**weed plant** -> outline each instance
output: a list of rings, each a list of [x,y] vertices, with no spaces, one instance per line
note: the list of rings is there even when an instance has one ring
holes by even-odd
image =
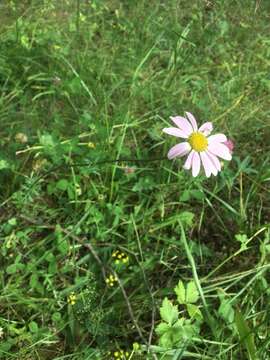
[[[270,360],[269,275],[270,246],[269,89],[269,16],[270,4],[268,0],[170,1],[92,0],[5,0],[0,3],[0,211],[1,264],[0,358],[21,360],[153,359]],[[232,162],[224,164],[220,175],[208,179],[202,174],[196,178],[182,169],[183,160],[169,161],[165,156],[174,142],[162,133],[172,115],[183,115],[184,111],[191,111],[200,122],[211,120],[218,131],[226,133],[235,143]]]

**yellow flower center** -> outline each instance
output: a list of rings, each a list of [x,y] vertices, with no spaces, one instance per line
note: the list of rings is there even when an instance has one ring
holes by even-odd
[[[192,149],[198,152],[199,152],[203,151],[207,149],[208,143],[207,139],[202,133],[198,132],[193,132],[188,139],[189,144],[191,145]]]

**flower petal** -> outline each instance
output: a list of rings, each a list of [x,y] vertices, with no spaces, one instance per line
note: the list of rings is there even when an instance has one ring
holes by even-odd
[[[203,123],[199,129],[199,132],[201,132],[206,136],[207,136],[211,133],[213,129],[213,125],[212,122],[205,122],[204,125]]]
[[[225,144],[228,148],[231,154],[233,153],[234,147],[234,142],[230,139],[228,139],[228,140],[224,142],[224,146]]]
[[[216,135],[212,135],[207,138],[209,144],[214,142],[221,143],[225,142],[227,141],[227,137],[223,134],[214,134]]]
[[[232,157],[229,150],[227,146],[221,143],[217,142],[213,142],[209,144],[208,145],[208,151],[215,155],[216,155],[221,158],[229,161],[230,159],[231,161]]]
[[[195,152],[193,149],[189,154],[187,158],[185,164],[184,162],[183,168],[187,170],[190,170],[192,163],[193,156]]]
[[[178,156],[180,157],[186,155],[191,149],[191,147],[189,143],[188,142],[184,142],[179,144],[178,144],[174,146],[169,150],[168,154],[168,158],[171,159],[172,159]]]
[[[219,159],[214,155],[208,151],[206,151],[207,154],[210,159],[211,160],[218,171],[221,171],[221,165]]]
[[[200,158],[199,154],[196,152],[195,151],[192,159],[192,173],[193,177],[195,177],[199,174],[200,170],[201,161]]]
[[[191,113],[187,112],[186,113],[186,117],[187,115],[188,119],[192,125],[194,131],[196,132],[198,129],[197,122],[195,118]]]
[[[179,116],[174,116],[176,117],[170,117],[170,118],[182,131],[186,133],[187,137],[193,132],[193,129],[191,125],[187,119],[183,117]]]
[[[200,154],[202,162],[205,172],[206,177],[210,177],[212,172],[215,176],[216,176],[218,172],[212,161],[211,161],[206,152],[202,151],[204,152],[200,152]]]
[[[162,131],[170,135],[182,138],[188,138],[188,135],[183,131],[177,128],[173,127],[169,128],[164,128]]]

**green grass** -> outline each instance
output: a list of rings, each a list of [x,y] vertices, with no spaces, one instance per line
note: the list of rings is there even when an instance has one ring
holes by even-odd
[[[26,0],[0,3],[0,216],[1,262],[0,359],[119,359],[114,352],[126,351],[125,359],[234,359],[269,359],[269,298],[270,237],[269,226],[270,197],[269,114],[269,2],[240,0],[200,1],[148,1]],[[183,161],[166,161],[167,151],[175,142],[160,131],[168,124],[170,115],[183,115],[185,110],[192,112],[199,122],[212,121],[216,131],[224,132],[236,143],[233,159],[216,178],[207,179],[202,175],[195,179],[182,169]],[[189,287],[194,291],[182,301],[174,290],[181,279],[186,293]],[[115,263],[114,251],[121,252],[128,261]],[[105,162],[119,158],[133,161]],[[112,275],[111,287],[105,282]]]

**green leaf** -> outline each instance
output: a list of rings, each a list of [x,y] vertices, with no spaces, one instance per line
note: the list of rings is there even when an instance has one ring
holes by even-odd
[[[144,177],[140,177],[137,183],[133,186],[132,191],[137,192],[152,190],[155,186],[156,184],[155,179],[151,176],[146,176]]]
[[[56,144],[52,136],[53,135],[48,134],[44,134],[40,136],[40,143],[46,148],[54,147]]]
[[[190,193],[192,197],[198,200],[201,200],[205,198],[205,194],[200,190],[191,190]]]
[[[36,274],[32,274],[30,278],[30,287],[34,289],[35,289],[38,282],[38,275]]]
[[[189,190],[185,190],[181,195],[180,198],[180,202],[184,202],[190,200],[190,192]]]
[[[187,227],[191,227],[193,224],[194,215],[193,213],[188,211],[185,211],[179,214],[179,219],[182,224],[183,224],[183,226]]]
[[[200,328],[199,328],[198,324],[194,323],[195,324],[185,324],[183,327],[182,332],[182,336],[184,341],[192,341],[192,338],[196,336],[198,336]]]
[[[235,315],[235,321],[238,332],[240,337],[240,341],[243,342],[246,348],[249,355],[249,359],[252,360],[257,360],[256,353],[256,349],[254,339],[254,335],[252,331],[250,329],[241,312],[236,310]]]
[[[171,301],[168,300],[168,298],[165,298],[162,303],[162,305],[160,309],[160,313],[162,320],[163,320],[169,324],[171,325],[178,320],[178,309],[177,305],[173,305]]]
[[[178,299],[179,304],[185,304],[186,302],[186,292],[184,284],[180,279],[177,285],[174,289],[175,292],[177,296],[177,301]]]
[[[222,299],[221,302],[220,307],[219,305],[218,313],[224,320],[230,324],[233,322],[234,318],[234,310],[229,301],[229,300]]]
[[[163,322],[159,324],[158,325],[155,331],[156,331],[156,332],[158,336],[162,336],[162,335],[170,330],[171,326],[164,322]]]
[[[61,321],[61,313],[59,312],[55,312],[52,314],[52,318],[51,318],[53,322],[57,324],[58,323]]]
[[[39,293],[43,295],[44,293],[44,289],[40,281],[39,280],[39,276],[35,273],[31,275],[30,280],[30,287],[34,289]]]
[[[7,274],[12,274],[16,273],[17,269],[17,264],[13,264],[9,265],[6,269]]]
[[[175,293],[176,293],[179,304],[183,304],[194,303],[198,301],[199,297],[199,295],[195,282],[193,281],[188,282],[186,289],[185,288],[184,283],[180,280],[178,284],[174,289]]]
[[[38,325],[35,321],[31,321],[29,324],[29,328],[32,333],[37,333],[39,329],[38,326]]]
[[[54,275],[57,271],[57,263],[55,259],[53,262],[52,260],[49,264],[48,269],[48,273],[52,275]]]
[[[9,163],[5,160],[1,159],[0,162],[0,170],[10,168],[10,167]]]
[[[17,219],[14,217],[8,220],[8,224],[10,224],[12,226],[16,226],[17,224]]]
[[[172,335],[171,331],[169,331],[165,333],[160,337],[159,341],[159,345],[165,348],[172,348],[173,346],[173,342]]]
[[[63,255],[67,255],[69,251],[69,244],[68,240],[64,237],[63,236],[62,232],[60,227],[56,227],[55,233],[57,238],[57,248],[59,252]]]
[[[187,310],[189,315],[191,319],[195,319],[199,321],[201,321],[203,318],[202,314],[198,306],[193,304],[187,304]]]
[[[236,240],[240,242],[241,244],[241,250],[247,250],[247,246],[248,238],[246,234],[236,234],[235,236]]]
[[[69,244],[67,240],[65,239],[60,238],[58,239],[57,240],[57,248],[62,255],[67,255],[69,251]]]
[[[186,303],[194,303],[198,301],[199,297],[199,293],[197,289],[196,285],[194,281],[190,281],[187,285],[186,294]]]
[[[65,179],[61,179],[57,182],[56,187],[59,190],[65,191],[67,190],[69,186],[69,182]]]
[[[184,320],[182,319],[178,319],[173,326],[166,325],[168,326],[166,328],[163,324],[161,328],[163,332],[160,337],[159,341],[159,345],[166,348],[172,348],[183,339],[183,326]]]

